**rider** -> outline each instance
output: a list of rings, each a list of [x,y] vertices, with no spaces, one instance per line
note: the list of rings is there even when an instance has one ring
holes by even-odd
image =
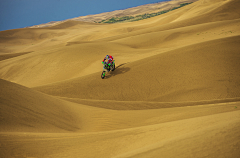
[[[102,63],[106,60],[107,60],[107,64],[114,64],[113,59],[114,58],[110,55],[105,55],[107,56],[103,59]],[[103,65],[103,70],[105,67],[105,65]],[[108,70],[109,72],[109,69]]]

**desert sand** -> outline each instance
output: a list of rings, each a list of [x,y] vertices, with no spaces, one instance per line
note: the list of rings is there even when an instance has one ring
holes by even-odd
[[[140,21],[116,24],[98,24],[69,20],[54,26],[42,28],[28,28],[0,31],[0,158],[20,157],[57,158],[65,157],[74,158],[187,158],[191,157],[234,158],[240,157],[240,17],[240,0],[200,0],[186,6],[162,15]],[[101,79],[102,66],[101,61],[108,54],[112,55],[116,62],[116,70],[106,74],[106,79]]]

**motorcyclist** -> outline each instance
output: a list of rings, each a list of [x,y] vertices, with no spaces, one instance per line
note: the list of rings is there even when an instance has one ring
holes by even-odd
[[[113,65],[114,64],[113,59],[114,58],[110,55],[105,55],[107,56],[103,59],[102,63],[104,64],[105,60],[107,60],[106,64],[110,64]],[[103,70],[105,67],[105,65],[103,65]],[[110,69],[108,66],[108,71],[110,71]]]

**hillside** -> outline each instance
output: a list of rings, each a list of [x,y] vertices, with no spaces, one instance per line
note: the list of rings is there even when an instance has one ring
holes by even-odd
[[[106,20],[117,17],[120,18],[130,16],[137,16],[146,14],[157,13],[163,11],[169,10],[175,7],[179,7],[181,3],[182,4],[185,3],[189,3],[197,1],[198,0],[174,0],[170,1],[166,1],[157,3],[143,5],[125,9],[121,10],[117,10],[109,12],[100,13],[100,14],[89,15],[77,17],[74,18],[61,21],[54,21],[44,24],[36,25],[28,27],[31,28],[36,28],[47,27],[60,24],[60,23],[65,22],[69,20],[77,21],[81,21],[95,23],[99,23]]]

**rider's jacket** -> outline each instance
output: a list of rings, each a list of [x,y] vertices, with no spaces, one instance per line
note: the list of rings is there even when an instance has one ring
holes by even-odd
[[[107,63],[108,64],[113,62],[113,57],[109,55],[109,57]],[[103,63],[106,59],[106,56],[103,60]]]

